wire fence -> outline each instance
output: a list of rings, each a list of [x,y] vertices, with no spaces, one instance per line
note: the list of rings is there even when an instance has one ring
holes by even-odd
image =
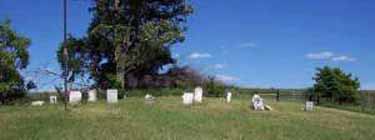
[[[245,98],[250,98],[253,94],[258,94],[263,98],[270,101],[287,102],[295,102],[304,104],[305,102],[309,100],[309,98],[307,90],[288,90],[268,89],[254,89],[250,90],[241,90],[237,91],[240,95],[241,96]],[[360,97],[357,102],[357,104],[344,105],[340,105],[341,107],[344,106],[352,108],[356,108],[356,110],[370,110],[374,112],[375,112],[375,92],[373,91],[360,91]],[[331,99],[322,98],[321,97],[320,102],[321,105],[325,105],[334,106],[330,100]],[[335,107],[337,106],[339,105],[335,105]],[[243,96],[248,96],[246,97]]]

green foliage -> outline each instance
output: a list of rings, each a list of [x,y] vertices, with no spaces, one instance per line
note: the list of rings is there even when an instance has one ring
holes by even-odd
[[[95,81],[96,86],[101,88],[117,86],[119,84],[121,88],[126,87],[137,87],[136,83],[141,80],[144,76],[149,75],[153,76],[158,75],[159,70],[165,65],[174,63],[175,61],[172,57],[170,50],[171,46],[184,40],[184,33],[186,29],[186,19],[192,12],[192,7],[184,0],[172,0],[168,1],[162,0],[94,0],[95,4],[90,10],[94,16],[88,29],[87,36],[80,39],[70,38],[67,44],[69,51],[69,66],[73,72],[72,77],[79,76],[79,73],[89,73],[90,77]],[[63,64],[64,60],[61,49],[58,51],[59,63]],[[113,80],[113,76],[117,82],[106,82],[109,80]],[[109,84],[117,84],[115,85],[107,85]]]
[[[358,78],[354,78],[353,79],[352,74],[348,74],[344,73],[341,69],[337,68],[332,68],[326,66],[326,67],[322,68],[318,68],[317,71],[318,71],[313,79],[314,79],[316,83],[314,85],[314,91],[318,97],[323,97],[331,99],[331,102],[340,103],[338,104],[347,103],[355,103],[357,102],[359,97],[359,93],[360,83]]]
[[[8,20],[0,24],[0,99],[1,103],[8,103],[16,99],[24,96],[25,94],[24,80],[19,71],[26,68],[29,62],[29,55],[27,49],[31,42],[28,38],[21,36],[11,29],[10,21]]]
[[[206,95],[209,96],[219,97],[223,97],[225,94],[225,84],[220,82],[215,79],[215,77],[208,77],[208,80],[205,81],[205,88],[207,91]]]

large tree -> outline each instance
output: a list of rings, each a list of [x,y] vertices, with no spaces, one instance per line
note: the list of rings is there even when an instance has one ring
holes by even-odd
[[[5,20],[7,21],[0,23],[0,99],[2,104],[3,104],[25,95],[25,86],[23,78],[19,72],[19,70],[25,69],[29,62],[29,55],[27,49],[31,42],[29,39],[18,34],[13,30],[11,28],[9,20]]]
[[[79,69],[86,69],[90,72],[90,76],[96,82],[97,86],[105,88],[110,87],[124,88],[126,86],[137,86],[138,81],[147,75],[157,75],[162,66],[176,62],[171,56],[170,47],[184,40],[184,32],[186,29],[186,24],[187,16],[192,13],[192,8],[186,0],[94,0],[95,4],[90,10],[93,14],[93,18],[87,33],[87,37],[81,38],[79,42],[84,42],[84,44],[79,43],[74,45],[74,43],[69,46],[71,61],[82,62]],[[61,58],[59,63],[63,62]]]
[[[330,99],[330,101],[337,103],[355,103],[359,97],[359,93],[360,83],[358,78],[354,78],[350,73],[348,74],[344,73],[341,69],[337,68],[331,68],[327,66],[326,66],[322,68],[318,68],[317,71],[318,71],[313,79],[314,79],[316,83],[314,85],[314,92],[315,92],[317,96],[326,98]]]

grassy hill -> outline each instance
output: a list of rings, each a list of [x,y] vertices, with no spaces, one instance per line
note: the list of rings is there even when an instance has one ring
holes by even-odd
[[[49,105],[40,107],[18,106],[4,106],[0,107],[0,139],[8,140],[17,139],[47,139],[51,140],[56,139],[148,139],[160,140],[175,139],[181,140],[202,139],[254,139],[277,140],[338,140],[349,140],[353,139],[360,140],[367,140],[375,138],[375,116],[327,108],[318,107],[314,112],[306,112],[302,111],[303,105],[298,103],[286,102],[267,102],[276,110],[269,112],[257,112],[249,109],[248,104],[248,100],[242,99],[236,99],[230,104],[224,103],[221,99],[215,98],[205,98],[204,103],[189,107],[181,105],[181,98],[177,97],[163,97],[157,98],[157,102],[152,105],[145,104],[143,98],[136,97],[132,97],[110,106],[103,101],[97,103],[74,106],[70,106],[70,111],[64,112],[63,105]]]

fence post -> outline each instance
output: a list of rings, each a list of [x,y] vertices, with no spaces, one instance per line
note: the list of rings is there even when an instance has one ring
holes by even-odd
[[[276,97],[276,101],[279,102],[280,100],[280,90],[278,88],[276,95],[277,93]]]

